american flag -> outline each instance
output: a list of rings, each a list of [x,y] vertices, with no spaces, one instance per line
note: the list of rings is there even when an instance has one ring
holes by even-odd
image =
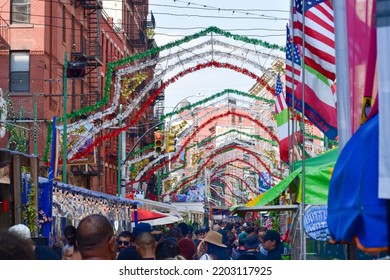
[[[288,27],[286,27],[287,29],[286,51],[286,92],[292,93],[292,86],[293,74],[292,59],[293,55],[294,55],[294,85],[295,85],[294,89],[300,83],[301,65],[300,52],[298,46],[294,44],[291,42],[290,31]],[[293,53],[293,49],[294,50],[294,54]]]
[[[283,89],[282,84],[280,77],[280,73],[279,72],[276,83],[276,87],[275,92],[276,92],[275,103],[275,113],[278,114],[280,113],[287,108],[287,105],[284,97],[282,93],[283,93]]]
[[[334,18],[333,7],[329,0],[295,0],[295,5],[293,11],[294,43],[296,44],[303,45],[303,13],[305,17],[305,64],[311,67],[332,81],[334,81],[336,77],[335,58],[335,46],[334,23]],[[303,11],[303,1],[305,1],[304,6],[304,14]]]

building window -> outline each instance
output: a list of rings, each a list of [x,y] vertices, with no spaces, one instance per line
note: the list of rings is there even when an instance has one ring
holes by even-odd
[[[62,40],[65,44],[66,42],[66,10],[65,5],[63,5],[62,10]]]
[[[231,121],[232,125],[235,125],[235,117],[233,114],[231,117]]]
[[[106,65],[109,61],[109,40],[110,39],[106,38],[105,50],[106,58]]]
[[[76,21],[74,16],[72,14],[71,25],[71,36],[72,48],[72,52],[76,52],[76,39],[75,30],[76,26],[75,28]]]
[[[239,116],[238,119],[238,123],[241,124],[242,124],[242,116]]]
[[[29,52],[12,52],[10,58],[10,91],[22,92],[23,91],[30,91],[30,56]]]
[[[12,24],[19,23],[30,23],[30,0],[11,0],[11,22]]]

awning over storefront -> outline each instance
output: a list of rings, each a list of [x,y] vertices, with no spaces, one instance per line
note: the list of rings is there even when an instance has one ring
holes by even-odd
[[[139,209],[141,208],[147,210],[155,210],[162,213],[178,212],[178,210],[176,206],[166,203],[155,201],[147,199],[139,198],[135,197],[137,198],[134,198],[134,201],[138,202],[141,205],[137,207]]]
[[[247,203],[245,206],[249,207],[262,206],[266,205],[277,197],[284,191],[285,191],[292,181],[300,174],[301,174],[302,170],[303,169],[299,168],[292,173],[278,184],[264,193],[255,198]]]
[[[329,184],[334,165],[338,156],[338,149],[336,148],[314,158],[306,159],[305,162],[305,203],[308,204],[319,205],[327,204]],[[300,161],[294,164],[295,171],[293,172],[278,184],[264,193],[251,200],[243,207],[237,207],[234,211],[249,211],[245,208],[250,208],[254,210],[258,207],[263,207],[275,199],[292,184],[296,178],[297,180],[294,186],[298,186],[300,191],[302,184],[302,162]],[[299,191],[297,190],[298,196],[297,202],[300,202]]]
[[[261,206],[252,206],[254,207],[242,206],[236,207],[235,210],[237,212],[243,212],[262,211],[274,211],[278,212],[278,211],[282,212],[283,211],[293,211],[297,209],[298,209],[299,205],[295,204],[291,204],[293,205],[281,205]]]
[[[161,225],[172,224],[176,222],[179,222],[183,220],[184,219],[180,216],[173,215],[169,215],[167,216],[162,218],[150,220],[148,221],[144,221],[154,226]]]
[[[157,219],[164,218],[168,216],[165,214],[153,211],[151,211],[143,209],[137,209],[137,217],[139,222],[143,221],[147,221]],[[132,211],[132,221],[135,221],[135,211]]]
[[[146,222],[152,225],[152,226],[157,225],[171,224],[179,221],[184,220],[183,219],[177,206],[171,204],[150,200],[149,199],[135,198],[134,200],[139,203],[138,207],[138,221],[141,222],[141,221]],[[139,215],[143,213],[148,213],[153,215],[151,216],[164,215],[156,218],[144,219],[143,221],[141,216]]]

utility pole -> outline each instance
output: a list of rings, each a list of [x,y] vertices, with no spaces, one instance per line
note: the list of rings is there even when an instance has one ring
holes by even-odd
[[[63,162],[62,177],[62,181],[63,183],[67,183],[67,68],[68,64],[67,53],[66,51],[64,55],[63,77],[63,102],[64,102],[63,106],[64,110],[63,125]]]
[[[161,197],[160,199],[161,193],[161,169],[159,169],[157,173],[157,201],[161,201]]]
[[[118,136],[118,143],[117,147],[118,151],[117,173],[117,196],[120,197],[121,195],[121,173],[122,155],[122,136],[120,133]],[[122,104],[120,104],[119,107],[119,116],[120,114],[119,121],[119,128],[121,128],[122,124],[122,117],[121,119],[122,111]]]
[[[122,146],[121,151],[122,151],[121,160],[121,183],[120,181],[121,187],[121,197],[125,198],[126,196],[126,188],[125,184],[126,176],[126,168],[124,158],[125,160],[126,154],[126,131],[122,131],[121,134],[122,139],[121,142]]]
[[[33,132],[34,150],[34,155],[37,156],[37,149],[38,151],[37,144],[37,98],[35,94],[34,97],[34,121],[33,126],[34,124]]]

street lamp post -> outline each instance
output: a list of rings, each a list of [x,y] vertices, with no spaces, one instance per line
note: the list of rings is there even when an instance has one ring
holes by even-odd
[[[165,122],[159,122],[155,124],[150,128],[140,137],[139,138],[127,154],[125,158],[125,145],[124,147],[122,142],[122,146],[123,156],[121,162],[121,179],[120,183],[121,191],[121,196],[124,197],[125,197],[126,190],[126,172],[127,172],[125,164],[128,159],[131,155],[132,153],[138,145],[141,140],[153,130],[157,127],[164,123]]]
[[[178,106],[184,101],[185,101],[190,98],[195,97],[204,97],[204,94],[200,93],[197,93],[199,94],[191,95],[183,99],[177,103],[174,107],[172,111],[172,113],[174,113]],[[171,122],[172,116],[170,116],[168,124],[169,124],[168,127],[169,128],[170,128],[170,124]]]

